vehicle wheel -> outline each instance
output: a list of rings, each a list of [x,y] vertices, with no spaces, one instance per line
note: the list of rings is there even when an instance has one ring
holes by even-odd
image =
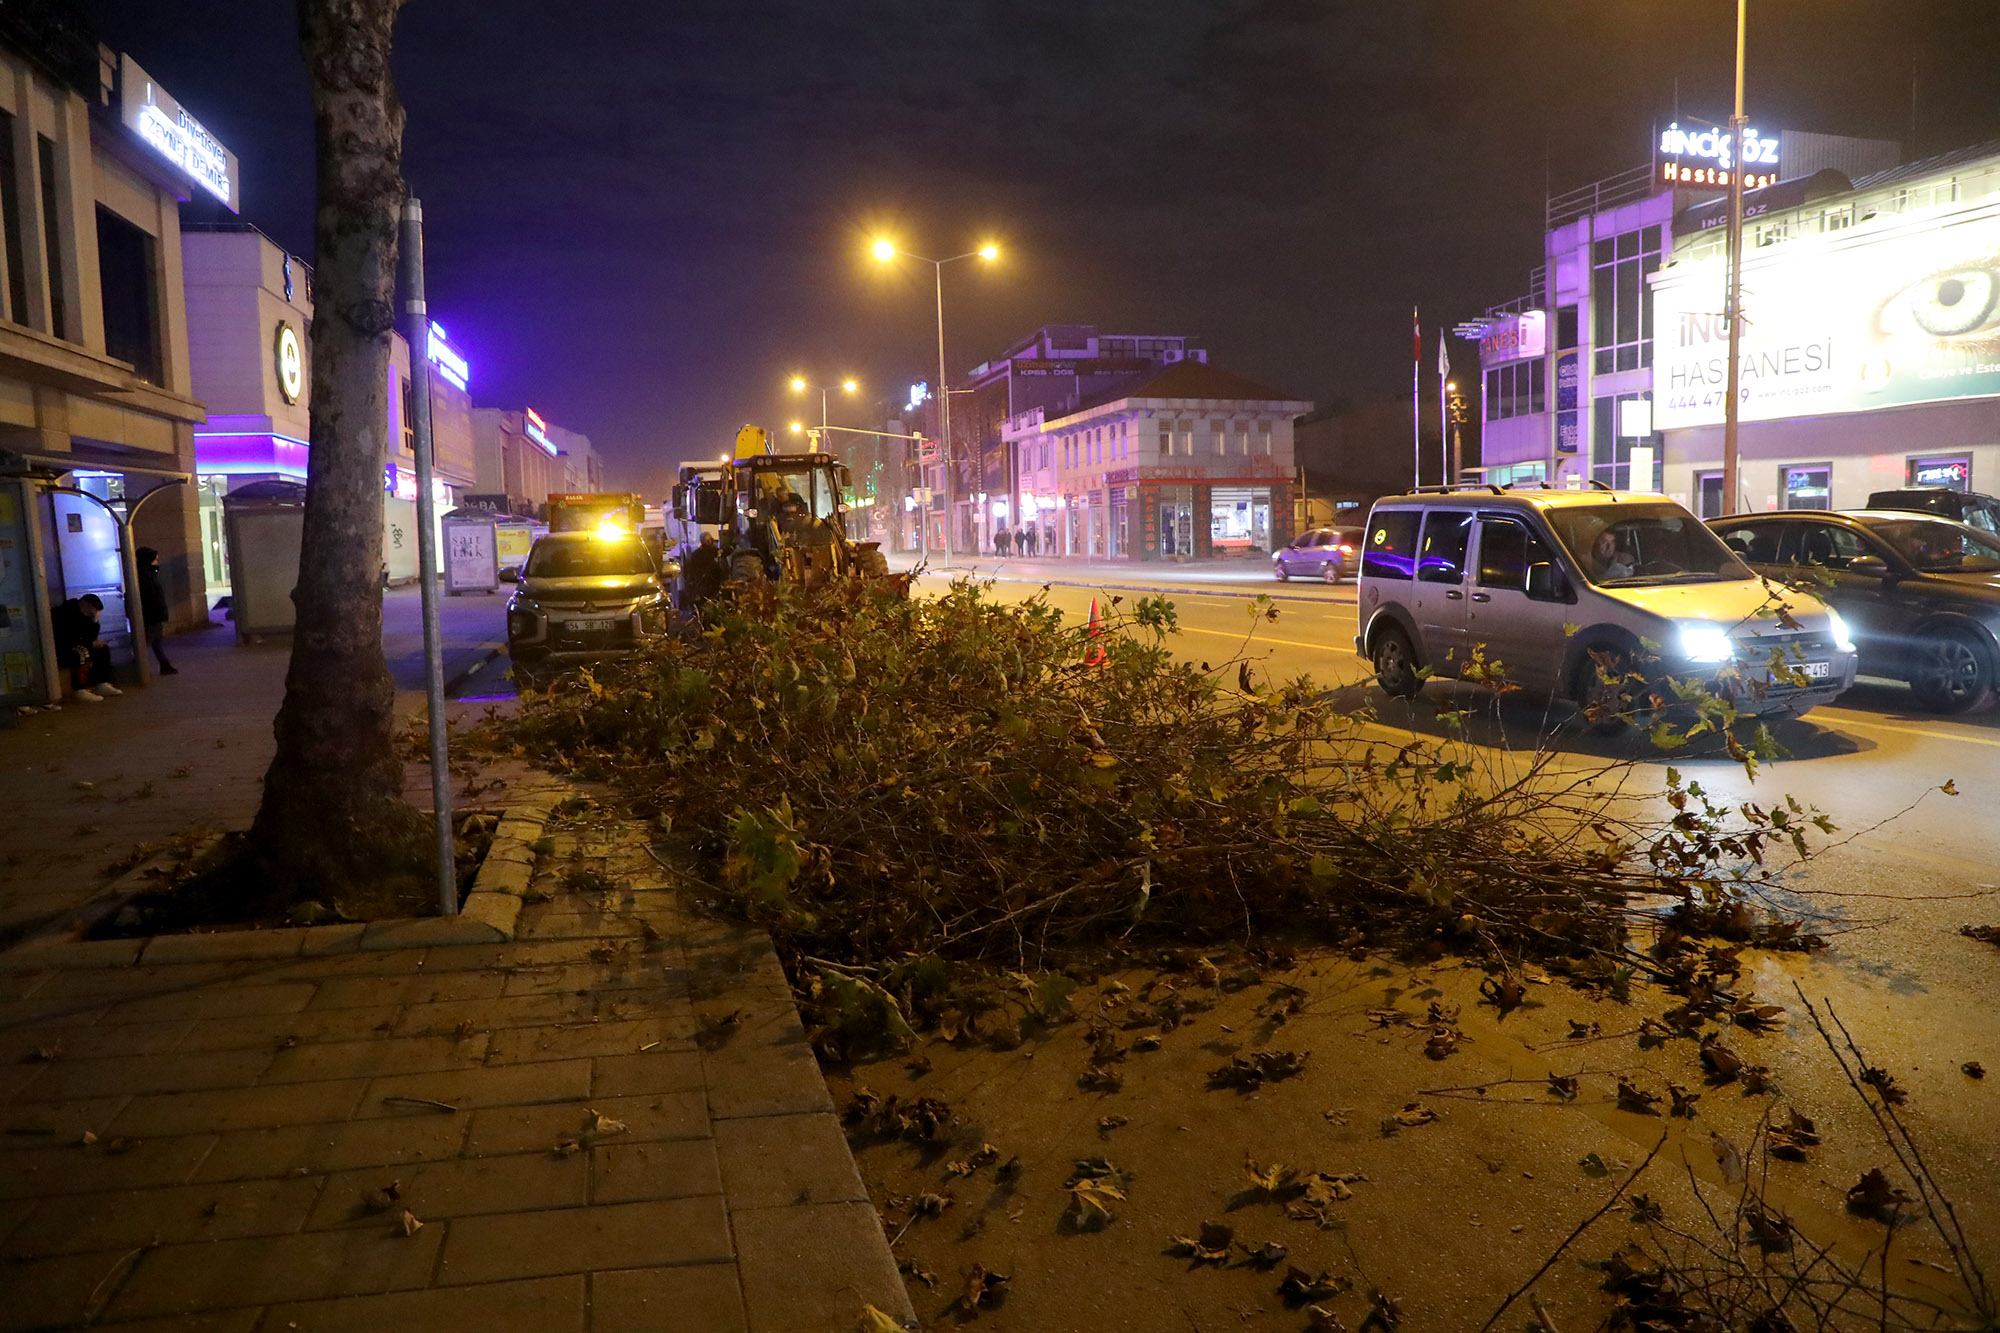
[[[1338,584],[1341,580],[1341,570],[1339,562],[1330,560],[1323,564],[1321,574],[1323,582],[1330,584]]]
[[[1285,565],[1282,560],[1274,562],[1274,575],[1277,580],[1281,582],[1288,581],[1289,577],[1288,571],[1286,565]]]
[[[766,577],[762,559],[758,555],[748,552],[740,552],[730,558],[729,575],[731,581],[743,584],[756,584],[764,582]]]
[[[1632,705],[1630,682],[1624,679],[1630,673],[1630,655],[1622,649],[1602,647],[1584,652],[1573,671],[1570,684],[1571,698],[1589,729],[1599,735],[1616,735],[1627,729],[1631,720],[1628,715]]]
[[[1378,684],[1391,697],[1412,698],[1421,691],[1422,681],[1418,676],[1415,652],[1407,635],[1399,626],[1389,625],[1378,634],[1371,656]]]
[[[860,577],[873,579],[886,578],[890,572],[886,556],[880,548],[860,550],[855,556],[855,567]]]
[[[1988,700],[1993,693],[1993,670],[1983,645],[1964,631],[1947,630],[1932,635],[1919,642],[1914,649],[1914,669],[1910,682],[1919,701],[1930,710],[1942,713],[1961,713],[1976,708]]]

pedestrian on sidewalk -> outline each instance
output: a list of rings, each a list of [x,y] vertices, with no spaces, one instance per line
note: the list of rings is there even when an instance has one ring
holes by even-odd
[[[162,677],[177,674],[177,669],[168,658],[164,650],[164,639],[168,615],[166,598],[160,577],[158,552],[153,548],[141,546],[136,553],[138,572],[138,589],[145,635]]]
[[[1036,555],[1039,542],[1037,528],[1031,526],[1021,529],[1019,539],[1022,544],[1022,553],[1026,556],[1031,558]]]
[[[123,694],[111,681],[112,675],[109,649],[98,633],[98,621],[104,607],[101,598],[87,592],[82,597],[65,600],[51,611],[51,620],[58,661],[69,670],[75,698],[84,702],[100,702],[104,697]]]
[[[1009,555],[1011,542],[1010,533],[1006,528],[1002,527],[995,534],[993,539],[996,554],[1003,557]]]

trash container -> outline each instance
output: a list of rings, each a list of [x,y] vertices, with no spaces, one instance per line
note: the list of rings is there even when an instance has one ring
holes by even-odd
[[[227,493],[222,500],[228,560],[231,573],[231,609],[237,643],[254,642],[269,634],[290,634],[296,621],[292,595],[298,581],[306,487],[299,483],[273,479],[246,483]]]
[[[495,593],[499,584],[498,546],[495,520],[491,511],[455,509],[442,517],[441,524],[444,549],[443,574],[447,595],[458,595],[465,592]]]

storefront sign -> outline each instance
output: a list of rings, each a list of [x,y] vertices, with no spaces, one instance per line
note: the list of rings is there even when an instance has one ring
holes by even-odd
[[[551,457],[559,456],[560,451],[558,447],[547,434],[547,424],[534,409],[524,409],[524,432],[528,438],[539,446]]]
[[[240,211],[237,195],[238,159],[143,71],[129,55],[121,56],[120,93],[121,121],[151,150],[194,183],[218,199],[233,212]]]
[[[432,321],[429,326],[428,351],[428,361],[436,367],[441,377],[462,391],[469,388],[469,362],[450,345],[443,327]]]
[[[1846,413],[1923,402],[2000,395],[2000,203],[1989,202],[1881,216],[1828,235],[1808,235],[1750,252],[1744,268],[1745,322],[1741,351],[1741,419],[1752,421]],[[1655,425],[1663,430],[1715,424],[1722,421],[1728,329],[1719,309],[1724,259],[1678,262],[1655,279]]]
[[[1657,151],[1658,179],[1668,186],[1729,188],[1735,147],[1734,136],[1726,127],[1683,129],[1675,121],[1661,133]],[[1779,177],[1779,136],[1761,136],[1753,126],[1744,128],[1744,189],[1754,189],[1774,183]]]
[[[296,404],[303,393],[303,355],[298,335],[288,321],[281,321],[277,327],[274,345],[274,360],[277,383],[281,396],[287,404]]]
[[[1480,352],[1482,363],[1495,363],[1543,356],[1546,351],[1546,313],[1540,310],[1532,310],[1487,322],[1480,337]]]
[[[508,496],[503,493],[493,494],[481,493],[462,496],[459,503],[459,509],[498,514],[505,514],[510,512]]]
[[[1933,459],[1918,458],[1910,460],[1908,467],[1908,484],[1916,486],[1938,486],[1961,492],[1970,490],[1971,461],[1967,456]]]

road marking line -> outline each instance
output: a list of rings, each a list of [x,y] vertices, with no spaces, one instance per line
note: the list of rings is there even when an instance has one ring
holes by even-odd
[[[1992,747],[2000,747],[2000,739],[1979,736],[1937,732],[1929,729],[1858,720],[1845,710],[1819,709],[1820,712],[1838,712],[1841,724],[1865,730],[1875,730],[1912,735],[1954,743],[1967,743]]]
[[[1211,635],[1258,643],[1297,647],[1328,652],[1343,651],[1333,645],[1307,643],[1285,639],[1263,637],[1257,634],[1254,629],[1242,633],[1211,630],[1181,624],[1180,631]]]

